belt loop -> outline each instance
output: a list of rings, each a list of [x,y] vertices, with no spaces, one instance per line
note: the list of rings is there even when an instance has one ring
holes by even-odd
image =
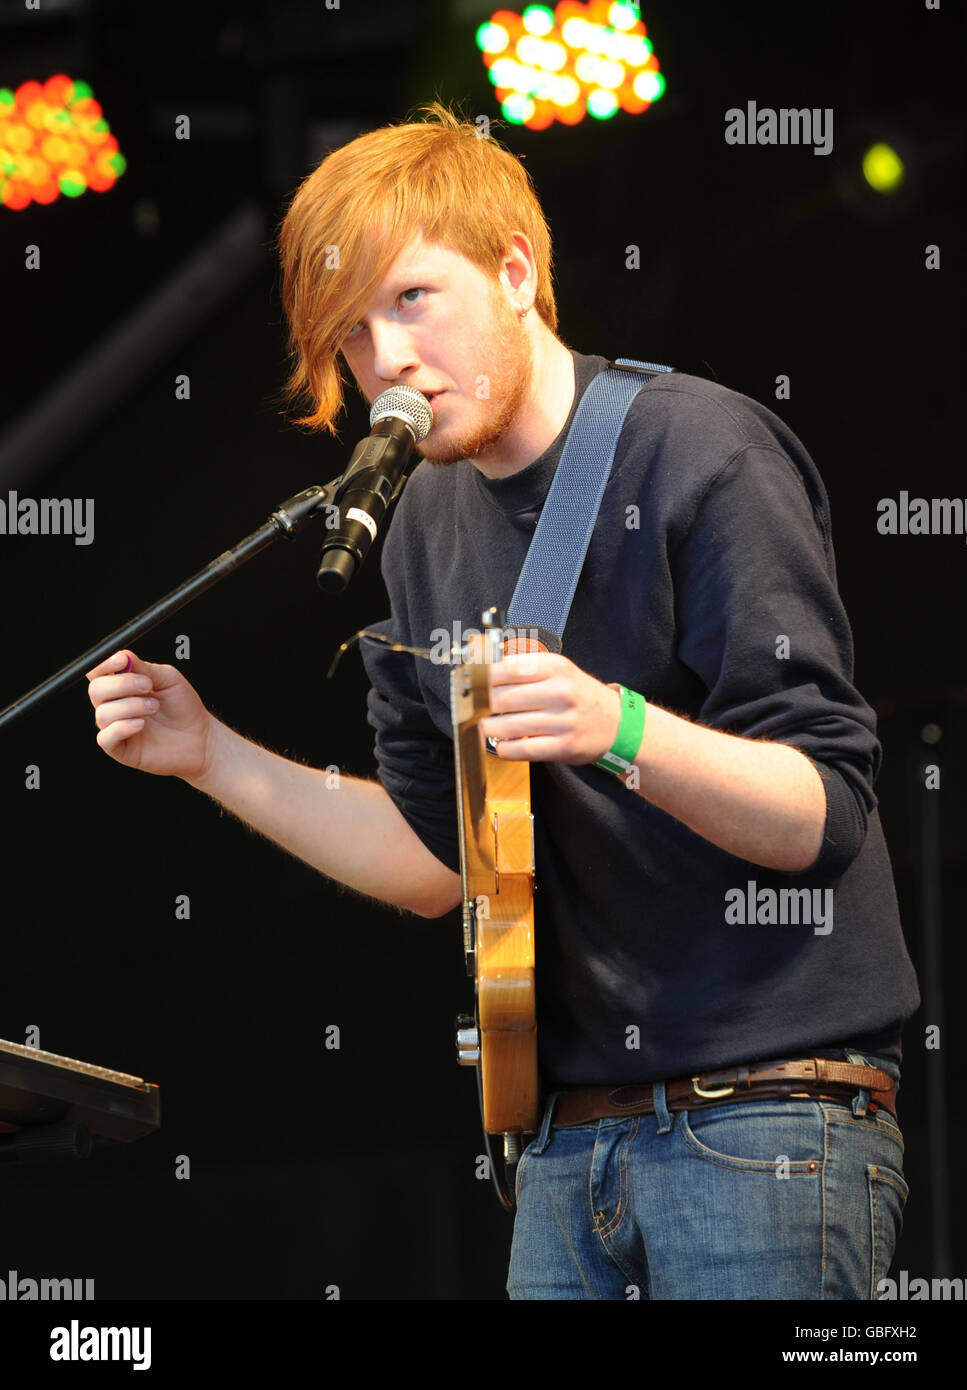
[[[861,1117],[867,1114],[871,1098],[871,1094],[868,1089],[860,1087],[852,1102],[852,1110],[854,1115]],[[865,1057],[853,1051],[846,1051],[846,1059],[852,1064],[865,1066],[870,1065]]]
[[[658,1121],[658,1134],[668,1133],[672,1127],[672,1119],[667,1105],[666,1094],[666,1085],[664,1081],[658,1081],[653,1084],[653,1096],[654,1112]]]
[[[534,1143],[533,1153],[538,1154],[543,1153],[547,1146],[551,1135],[551,1127],[555,1104],[561,1092],[553,1092],[548,1096],[545,1106],[544,1115],[539,1133]]]

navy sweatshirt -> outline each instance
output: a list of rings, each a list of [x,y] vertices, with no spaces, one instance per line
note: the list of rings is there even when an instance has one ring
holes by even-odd
[[[725,853],[595,765],[530,764],[536,852],[535,922],[540,1063],[544,1087],[620,1084],[689,1075],[701,1070],[851,1047],[899,1062],[901,1024],[919,1004],[915,975],[903,941],[892,875],[873,790],[881,756],[873,713],[852,685],[852,639],[836,585],[827,496],[814,464],[796,436],[764,406],[716,384],[678,373],[648,381],[629,410],[564,635],[563,654],[604,683],[621,682],[658,706],[716,730],[795,746],[813,761],[826,788],[827,818],[819,859],[804,873],[778,873]],[[580,397],[607,359],[574,353],[576,400],[560,434],[544,454],[513,476],[488,481],[468,460],[442,468],[421,461],[407,483],[385,540],[382,568],[393,616],[370,627],[410,646],[440,649],[443,630],[479,628],[482,609],[508,606]],[[447,866],[460,871],[447,665],[362,642],[379,778],[423,843]]]

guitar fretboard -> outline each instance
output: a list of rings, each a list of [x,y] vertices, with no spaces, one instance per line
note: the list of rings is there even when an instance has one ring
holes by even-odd
[[[149,1089],[142,1078],[51,1053],[42,1050],[0,1039],[0,1060],[5,1055],[18,1056],[28,1061],[42,1063],[140,1090]]]

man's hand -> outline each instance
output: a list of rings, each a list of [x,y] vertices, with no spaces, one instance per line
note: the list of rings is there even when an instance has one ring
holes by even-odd
[[[593,763],[613,746],[621,720],[621,698],[618,692],[581,670],[565,656],[547,653],[526,653],[489,664],[493,714],[480,722],[483,736],[498,738],[497,754],[508,760],[549,761],[575,765]]]
[[[89,698],[95,709],[98,745],[119,763],[158,775],[178,776],[188,781],[201,776],[210,767],[216,742],[216,721],[177,667],[145,662],[128,649],[113,655],[87,673]]]

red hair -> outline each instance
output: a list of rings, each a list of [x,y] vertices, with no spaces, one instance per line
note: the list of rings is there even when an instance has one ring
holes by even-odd
[[[430,120],[375,129],[329,154],[301,184],[288,209],[280,231],[283,306],[288,320],[293,366],[286,388],[287,399],[308,398],[314,408],[296,423],[335,434],[334,421],[343,406],[344,378],[338,356],[339,345],[363,313],[396,257],[417,233],[460,254],[496,278],[514,232],[524,232],[534,249],[538,278],[535,308],[552,333],[557,329],[550,232],[528,173],[515,156],[439,102],[424,107]]]

